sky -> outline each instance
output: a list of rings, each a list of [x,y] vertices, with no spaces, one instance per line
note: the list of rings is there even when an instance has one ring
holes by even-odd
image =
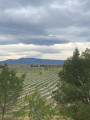
[[[51,59],[64,60],[71,56],[72,56],[73,52],[77,46],[81,53],[83,51],[87,48],[90,48],[90,0],[0,0],[0,61],[7,59],[16,59],[24,57],[27,58],[34,58]]]

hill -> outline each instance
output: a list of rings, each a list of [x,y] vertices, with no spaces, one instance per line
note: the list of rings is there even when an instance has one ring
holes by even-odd
[[[0,63],[13,63],[26,64],[63,64],[64,62],[64,60],[55,60],[45,59],[31,58],[21,58],[19,59],[10,59],[2,61],[0,61]]]

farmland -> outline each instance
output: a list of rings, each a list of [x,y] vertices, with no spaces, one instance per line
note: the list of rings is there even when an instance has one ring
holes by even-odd
[[[51,103],[52,103],[53,99],[52,98],[52,91],[56,90],[57,89],[56,85],[59,78],[58,76],[58,72],[63,68],[35,68],[27,69],[23,67],[25,66],[20,66],[15,70],[17,71],[17,75],[19,76],[24,73],[26,74],[26,77],[24,81],[23,89],[19,98],[18,99],[17,103],[11,107],[9,111],[7,112],[7,116],[12,116],[13,114],[17,116],[18,118],[18,116],[21,117],[25,114],[27,114],[27,112],[25,112],[25,110],[28,106],[28,104],[25,100],[25,97],[28,96],[32,95],[33,92],[34,94],[34,92],[37,88],[43,98],[45,98],[48,104]],[[23,111],[24,109],[24,113],[22,113]]]

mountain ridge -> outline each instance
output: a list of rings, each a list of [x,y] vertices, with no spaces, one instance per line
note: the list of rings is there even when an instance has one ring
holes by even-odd
[[[63,64],[64,62],[64,60],[55,60],[47,59],[33,58],[21,58],[19,59],[9,59],[2,61],[0,61],[0,63],[13,63],[26,64]]]

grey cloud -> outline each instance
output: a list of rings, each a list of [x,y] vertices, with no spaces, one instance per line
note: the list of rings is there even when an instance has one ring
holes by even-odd
[[[86,0],[84,1],[80,0],[81,3],[83,3],[82,6],[83,11],[87,12],[90,11],[90,0]]]
[[[29,5],[38,6],[42,5],[52,0],[36,0],[38,1],[32,0],[19,0],[20,3],[24,5],[28,5],[29,3]]]
[[[72,44],[76,42],[90,42],[90,34],[89,36],[90,28],[90,0],[40,0],[0,0],[0,37],[1,51],[3,48],[3,53],[2,51],[0,52],[1,58],[5,58],[7,55],[9,59],[12,55],[16,55],[22,57],[24,56],[29,57],[31,56],[36,57],[43,57],[47,58],[47,55],[45,56],[45,54],[50,54],[52,56],[57,56],[56,53],[63,53],[61,49],[52,47],[53,44],[65,44],[65,45],[69,43]],[[24,45],[22,45],[23,44],[27,44],[24,46],[28,46],[28,44],[34,44],[30,46],[32,47],[30,48],[23,48]],[[14,46],[11,44],[15,44],[16,48],[11,47],[11,48],[8,47],[6,51],[6,45]],[[19,47],[19,43],[23,43],[20,45],[22,46]],[[68,52],[68,48],[66,48],[67,50]],[[1,47],[4,46],[4,48]]]
[[[69,41],[68,40],[64,40],[56,37],[45,37],[47,36],[39,37],[38,36],[30,38],[26,39],[28,38],[24,39],[26,38],[20,40],[25,44],[29,44],[42,45],[50,45],[57,44],[68,43]]]
[[[22,34],[33,35],[48,35],[47,31],[43,28],[45,27],[39,24],[29,23],[30,24],[26,23],[21,22],[21,23],[16,22],[16,23],[12,21],[10,22],[6,21],[8,22],[1,22],[0,25],[0,31],[3,35],[3,33],[6,34],[13,34],[11,35],[15,34],[19,35],[17,34],[21,34],[24,35]]]
[[[90,30],[86,30],[84,31],[79,34],[77,35],[81,37],[86,37],[86,38],[90,37]]]
[[[49,4],[53,1],[51,0],[0,0],[0,6],[1,10],[13,8],[18,8],[22,6],[23,7],[27,6],[38,7]]]
[[[0,0],[0,34],[3,35],[9,35],[13,36],[12,39],[8,39],[8,37],[6,41],[0,41],[0,44],[16,44],[21,43],[28,44],[45,45],[49,45],[58,44],[67,43],[72,40],[70,40],[68,41],[66,37],[66,39],[54,37],[48,37],[49,34],[56,33],[55,29],[56,30],[60,28],[66,29],[70,27],[70,26],[74,26],[81,30],[82,31],[81,27],[87,28],[87,31],[90,27],[90,12],[89,14],[90,9],[88,5],[89,5],[90,1],[88,0],[87,0],[83,2],[80,0],[76,0],[77,4],[75,4],[72,1],[73,5],[71,3],[71,8],[65,7],[67,8],[51,8],[50,5],[56,3],[59,5],[67,5],[67,1],[70,1],[68,0],[36,0],[38,1],[32,0],[13,0],[15,1],[10,0],[6,1],[8,0]],[[44,11],[46,12],[46,14],[45,16],[43,10],[41,15],[40,10],[39,13],[37,13],[39,16],[38,20],[34,21],[35,18],[36,20],[36,16],[32,16],[32,19],[31,16],[24,17],[23,15],[19,14],[20,15],[14,14],[8,13],[3,10],[5,10],[9,9],[10,11],[13,8],[17,10],[17,8],[24,7],[24,8],[27,6],[32,7],[34,8],[42,6]],[[67,31],[67,32],[69,35],[77,37],[73,34],[70,33],[72,32]],[[88,37],[82,34],[78,36],[81,37]],[[59,31],[58,34],[59,36]],[[29,36],[31,37],[26,37]],[[42,36],[44,37],[39,37]],[[50,30],[51,28],[51,32]],[[21,36],[23,37],[20,37]]]
[[[13,0],[0,0],[0,9],[3,10],[9,8],[18,7],[18,5],[16,1],[16,0],[11,1]]]
[[[40,36],[30,37],[32,36],[22,36],[24,35],[20,36],[14,35],[12,36],[5,36],[4,40],[3,41],[1,36],[0,40],[0,44],[3,44],[1,45],[6,44],[17,44],[21,43],[25,44],[29,44],[42,45],[47,45],[47,46],[55,44],[60,44],[67,43],[70,41],[62,39],[55,37]]]

